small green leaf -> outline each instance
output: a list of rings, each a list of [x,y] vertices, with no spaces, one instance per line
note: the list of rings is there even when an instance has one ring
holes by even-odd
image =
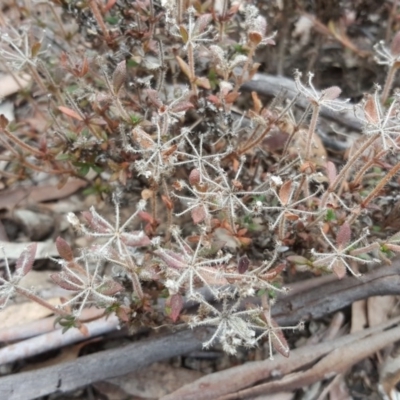
[[[142,119],[141,117],[137,115],[132,114],[130,115],[129,116],[133,125],[136,125],[140,123]]]
[[[326,213],[326,218],[325,216],[326,221],[330,222],[331,221],[335,220],[336,219],[336,215],[333,209],[328,209]]]
[[[105,17],[105,19],[109,24],[113,25],[117,25],[119,21],[119,18],[115,16],[107,16],[109,17]]]
[[[86,176],[90,170],[90,166],[86,164],[82,165],[78,170],[78,174],[84,176]]]
[[[127,61],[127,67],[130,68],[134,68],[138,66],[139,65],[135,60],[131,59],[130,59],[128,60]]]
[[[71,159],[71,155],[69,154],[59,154],[58,156],[57,154],[56,160],[59,161],[66,161]]]

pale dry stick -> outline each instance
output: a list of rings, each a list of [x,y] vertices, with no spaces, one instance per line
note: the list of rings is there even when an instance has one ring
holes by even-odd
[[[112,349],[81,357],[73,361],[54,366],[42,368],[38,370],[26,372],[0,377],[0,399],[15,400],[32,400],[54,392],[63,393],[80,388],[91,383],[126,374],[142,368],[155,362],[196,351],[201,349],[202,343],[211,337],[211,330],[206,328],[194,328],[196,329],[181,332],[177,332],[127,345],[120,348]]]
[[[56,317],[53,316],[33,321],[23,324],[0,329],[0,342],[14,342],[19,341],[40,335],[56,330]],[[88,309],[84,309],[80,316],[80,320],[83,323],[88,320],[98,319],[104,315],[104,310],[95,308],[90,308]],[[24,303],[20,304],[23,305]]]
[[[172,393],[161,398],[160,400],[190,400],[195,398],[197,400],[214,400],[222,396],[232,393],[249,386],[259,381],[272,377],[284,376],[293,371],[314,362],[328,353],[338,348],[358,341],[386,329],[396,323],[400,322],[400,316],[379,326],[360,331],[354,334],[341,337],[335,340],[314,344],[291,351],[289,358],[286,358],[281,355],[277,355],[274,360],[267,360],[250,362],[243,365],[207,375],[189,384],[184,386]]]
[[[372,355],[378,351],[400,339],[400,325],[394,328],[376,333],[337,347],[311,368],[305,371],[290,374],[285,376],[280,380],[274,381],[259,385],[253,388],[242,390],[234,394],[218,398],[218,400],[227,400],[244,399],[260,395],[277,393],[281,391],[292,391],[315,383],[344,372],[363,359]],[[396,318],[396,326],[400,318]]]
[[[338,381],[339,381],[344,378],[343,375],[344,374],[338,374],[322,391],[318,397],[317,400],[323,400],[327,399],[327,397],[333,386],[339,383]]]
[[[274,76],[266,74],[256,73],[252,80],[243,84],[240,89],[248,91],[254,91],[265,96],[276,97],[283,93],[287,99],[291,100],[296,97],[295,102],[297,106],[303,109],[307,108],[309,104],[309,100],[303,95],[298,93],[294,80],[283,76]],[[362,132],[363,125],[361,121],[355,117],[353,111],[347,110],[336,112],[326,107],[322,107],[319,114],[323,117],[336,122],[359,133]]]
[[[87,328],[87,335],[82,334],[78,329],[71,329],[64,333],[62,329],[58,329],[54,331],[14,344],[4,347],[0,349],[0,365],[13,362],[54,349],[94,337],[113,331],[119,326],[119,319],[114,315],[107,318],[103,318],[83,325]]]
[[[338,335],[343,326],[345,321],[345,317],[343,312],[337,312],[333,317],[327,329],[324,333],[322,340],[324,342],[331,340],[334,340]]]

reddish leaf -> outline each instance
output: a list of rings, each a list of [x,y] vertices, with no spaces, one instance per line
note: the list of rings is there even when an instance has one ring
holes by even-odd
[[[207,98],[210,102],[218,106],[219,106],[221,102],[219,98],[217,96],[213,95],[209,95]]]
[[[172,112],[176,112],[177,113],[189,110],[190,109],[194,108],[194,106],[191,102],[187,101],[181,101],[173,107],[171,109]]]
[[[374,124],[378,123],[379,119],[378,111],[375,102],[374,96],[370,95],[367,95],[367,99],[365,103],[364,104],[364,110],[365,116],[368,122]]]
[[[351,229],[348,223],[349,222],[344,222],[340,227],[337,234],[336,241],[337,245],[342,248],[346,247],[346,245],[350,242],[351,236]]]
[[[288,212],[286,213],[285,214],[285,218],[289,221],[295,221],[299,220],[300,217],[298,215]]]
[[[116,94],[118,93],[125,82],[127,76],[126,69],[126,61],[124,60],[117,64],[117,65],[113,73],[112,79],[113,85],[114,90]]]
[[[334,163],[330,161],[329,160],[326,164],[326,168],[329,182],[330,182],[331,185],[335,180],[337,175],[336,167]]]
[[[189,66],[181,57],[177,56],[176,57],[176,58],[178,62],[180,68],[185,75],[190,79],[191,77],[191,72]]]
[[[139,211],[138,214],[139,218],[140,218],[145,222],[150,223],[152,226],[156,222],[152,216],[152,215],[145,211]]]
[[[334,100],[340,96],[341,90],[340,88],[336,86],[332,86],[322,91],[322,95],[324,100]]]
[[[175,294],[171,296],[170,301],[170,305],[171,311],[170,316],[174,323],[178,320],[178,319],[184,303],[183,298],[180,294]]]
[[[208,78],[204,77],[196,77],[195,82],[196,85],[207,90],[210,90],[211,88],[210,82]]]
[[[63,273],[54,273],[50,275],[51,280],[63,289],[73,291],[78,291],[81,289],[79,284],[75,284],[75,282],[70,282],[65,280],[64,275]],[[67,280],[72,280],[69,275]]]
[[[162,156],[165,157],[169,157],[171,155],[177,150],[178,146],[175,144],[171,146],[167,149],[162,152]]]
[[[271,281],[275,279],[286,267],[286,265],[282,263],[283,264],[280,264],[276,267],[272,269],[269,270],[264,274],[260,276],[263,279],[267,281]]]
[[[86,221],[89,227],[95,231],[101,233],[109,232],[110,231],[110,227],[103,221],[100,219],[95,217],[98,217],[97,213],[94,212],[96,211],[83,211],[81,214],[82,216]]]
[[[32,268],[35,258],[36,251],[37,249],[37,245],[38,244],[34,243],[30,245],[22,252],[17,260],[16,265],[16,274],[21,277],[26,275]]]
[[[97,289],[99,293],[100,293],[107,296],[112,296],[119,292],[120,292],[124,289],[122,285],[111,279],[107,280]]]
[[[0,310],[5,306],[8,301],[10,297],[8,294],[4,294],[4,297],[0,297]]]
[[[149,149],[153,147],[154,146],[154,142],[151,137],[151,136],[147,134],[144,130],[139,127],[136,127],[132,132],[133,139],[135,140],[142,149]]]
[[[332,268],[335,274],[337,275],[338,279],[341,279],[346,276],[346,271],[347,269],[342,260],[338,259],[337,260],[336,259]]]
[[[85,324],[81,324],[78,328],[79,330],[82,334],[83,335],[87,337],[89,337],[90,336],[89,331],[86,325]]]
[[[173,208],[173,203],[170,197],[169,197],[165,195],[161,195],[161,198],[163,202],[167,208],[168,210],[172,210]]]
[[[250,31],[248,34],[248,38],[251,43],[255,46],[256,46],[262,41],[263,37],[261,33],[256,31]]]
[[[205,13],[200,15],[199,15],[196,21],[196,23],[195,25],[197,29],[195,29],[199,32],[204,32],[204,31],[207,27],[211,21],[212,17],[212,14],[210,13]]]
[[[142,231],[135,231],[128,233],[124,233],[121,235],[121,239],[125,244],[129,246],[136,247],[147,246],[151,244],[151,242],[148,236]]]
[[[170,250],[163,250],[159,249],[161,250],[156,250],[154,253],[160,257],[168,266],[169,267],[176,269],[181,269],[185,267],[186,265],[182,256]]]
[[[163,105],[162,101],[160,99],[158,91],[157,91],[153,89],[147,89],[145,92],[148,96],[151,101],[157,108],[161,108]]]
[[[72,249],[68,243],[63,239],[63,238],[59,237],[56,240],[56,247],[60,257],[67,261],[73,261],[74,258]]]
[[[290,197],[291,191],[292,181],[289,180],[282,185],[279,191],[279,197],[283,205],[287,205]]]
[[[243,274],[248,270],[250,263],[250,261],[247,256],[243,256],[239,259],[238,266],[238,270],[239,274]]]
[[[0,126],[3,130],[4,129],[8,126],[9,122],[7,118],[3,115],[5,114],[0,114]]]
[[[64,114],[70,117],[79,121],[83,121],[83,118],[75,111],[69,108],[63,106],[59,106],[58,109]]]
[[[191,212],[192,219],[194,224],[198,224],[204,221],[206,217],[206,212],[203,205],[202,207],[201,205],[192,209]]]
[[[119,306],[115,312],[118,318],[123,322],[129,322],[129,314],[131,310],[130,311],[129,307],[123,306]]]
[[[224,99],[227,104],[231,104],[235,102],[240,95],[240,93],[238,92],[232,92],[228,94],[224,97]]]

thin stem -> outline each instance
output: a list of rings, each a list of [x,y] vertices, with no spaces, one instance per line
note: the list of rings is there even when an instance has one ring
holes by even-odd
[[[21,148],[29,152],[30,154],[35,155],[39,157],[43,157],[44,153],[29,145],[24,142],[10,132],[6,129],[2,128],[0,128],[1,132],[13,142]]]
[[[155,181],[151,188],[151,201],[152,217],[154,221],[156,221],[157,213],[157,192],[158,186],[156,182]]]
[[[372,143],[380,137],[379,133],[372,136],[367,140],[363,144],[353,155],[349,161],[345,165],[337,176],[335,180],[324,194],[321,199],[321,207],[324,208],[328,200],[330,193],[334,192],[345,176],[350,169],[363,153]]]
[[[382,189],[397,172],[400,171],[400,163],[399,161],[388,173],[378,184],[362,202],[361,205],[364,209],[368,204],[375,196],[379,194],[379,193]]]
[[[369,160],[367,162],[360,170],[356,175],[352,182],[351,182],[353,186],[358,186],[360,183],[364,175],[368,170],[368,169],[377,164],[376,160],[380,160],[378,159],[382,157],[389,151],[387,150],[381,150],[376,156]]]
[[[310,161],[311,149],[312,141],[315,134],[316,127],[320,110],[320,105],[316,103],[317,104],[313,104],[313,110],[311,119],[309,127],[306,145],[306,149],[305,158],[306,161]]]
[[[15,291],[20,294],[32,301],[33,301],[52,311],[54,314],[66,317],[66,316],[70,315],[65,311],[52,305],[45,300],[31,292],[26,289],[19,286],[14,286]]]
[[[172,226],[173,214],[173,209],[170,209],[168,206],[167,209],[167,225],[165,231],[166,231],[165,242],[168,243],[170,242],[171,238],[171,232],[170,227]],[[170,198],[170,197],[167,184],[165,180],[166,179],[162,179],[162,183],[165,194],[166,195],[169,200]]]
[[[387,75],[384,87],[382,91],[381,100],[382,104],[385,104],[388,98],[390,90],[391,90],[396,72],[400,65],[396,62],[390,67]]]
[[[199,95],[198,94],[198,91],[197,86],[195,82],[196,78],[195,74],[194,59],[194,50],[193,46],[191,42],[189,42],[187,46],[188,59],[188,63],[190,74],[190,78],[189,76],[191,87],[191,88],[195,96]]]
[[[105,37],[106,41],[109,41],[110,38],[109,33],[105,24],[99,8],[97,4],[96,0],[89,0],[89,6],[91,9],[93,14]]]
[[[35,68],[30,64],[28,62],[28,68],[32,76],[35,81],[39,86],[44,93],[48,92],[48,90],[45,85],[42,79]]]

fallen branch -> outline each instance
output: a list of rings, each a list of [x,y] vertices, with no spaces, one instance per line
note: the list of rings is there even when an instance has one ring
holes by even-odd
[[[70,329],[66,332],[62,334],[62,329],[59,329],[4,347],[0,349],[0,365],[12,362],[29,357],[68,345],[113,331],[119,326],[119,319],[114,315],[107,318],[102,318],[92,322],[85,323],[86,332],[85,336],[79,329]]]
[[[275,97],[280,94],[284,93],[286,99],[290,100],[294,98],[298,93],[294,80],[281,76],[275,76],[259,73],[254,76],[253,80],[247,82],[241,86],[241,90],[253,91],[266,96]],[[360,133],[362,129],[362,124],[354,115],[353,110],[344,111],[339,113],[323,107],[320,112],[321,116],[341,124]],[[296,105],[305,110],[309,104],[309,100],[305,96],[301,95],[296,100]]]
[[[295,373],[285,376],[281,379],[259,385],[253,388],[242,390],[236,393],[218,398],[218,400],[230,400],[243,399],[260,395],[261,394],[271,394],[283,391],[291,391],[314,384],[314,383],[331,377],[344,372],[363,359],[392,344],[400,339],[400,326],[367,336],[359,340],[352,341],[343,346],[334,349],[311,368],[305,371]],[[398,324],[399,317],[395,320]],[[314,348],[308,350],[314,352]],[[175,396],[174,399],[179,400]]]
[[[43,386],[46,394],[56,391],[72,390],[99,380],[125,374],[143,366],[136,367],[136,361],[141,359],[144,351],[150,361],[144,365],[148,365],[153,362],[189,352],[201,348],[201,343],[207,340],[205,335],[194,347],[192,335],[192,331],[185,331],[154,340],[161,340],[169,355],[163,358],[159,347],[153,345],[153,341],[140,342],[132,345],[133,347],[128,350],[116,349],[97,353],[93,356],[98,357],[96,363],[89,362],[87,372],[82,374],[81,364],[86,357],[80,358],[73,362],[68,364],[68,385],[57,387],[52,380],[45,382],[46,373],[42,370],[0,378],[0,388],[8,388],[10,394],[13,390],[16,397],[4,396],[0,398],[19,399],[27,400],[44,394],[35,392],[33,388]],[[340,281],[329,281],[310,291],[300,292],[279,299],[272,311],[274,319],[282,326],[295,324],[302,319],[307,320],[318,318],[336,311],[349,305],[354,301],[378,295],[400,294],[400,259],[393,260],[393,266],[378,267],[372,272],[367,274],[360,278],[348,277]],[[61,379],[66,368],[64,364],[51,368],[53,374]],[[35,383],[28,392],[19,384],[24,380]],[[115,368],[116,358],[121,367]],[[36,384],[37,379],[44,383]],[[314,278],[318,280],[324,281],[324,278]],[[27,397],[27,393],[31,393],[32,397]],[[180,338],[177,343],[176,337]],[[122,366],[126,366],[126,371]]]
[[[6,343],[19,341],[51,332],[55,331],[57,329],[56,324],[57,317],[54,316],[31,321],[27,323],[0,329],[0,342],[4,342]],[[104,309],[90,308],[83,310],[80,316],[81,322],[85,323],[85,320],[93,320],[104,315]],[[0,362],[1,364],[1,357]]]
[[[354,334],[340,337],[334,340],[299,348],[291,351],[289,359],[279,354],[274,360],[267,360],[252,362],[211,374],[205,376],[191,383],[164,397],[159,400],[190,400],[196,398],[196,400],[213,400],[229,393],[238,393],[242,394],[244,391],[238,391],[255,383],[273,376],[276,378],[285,376],[293,371],[312,363],[335,349],[358,341],[380,332],[400,321],[400,317],[380,325],[358,332]]]
[[[188,330],[146,340],[119,348],[100,352],[80,358],[72,362],[64,363],[58,366],[49,367],[34,371],[26,372],[0,378],[0,398],[10,400],[30,400],[56,392],[67,392],[94,382],[126,374],[134,371],[156,362],[201,349],[202,345],[211,335],[211,330],[204,328],[199,328],[192,331]]]
[[[281,325],[295,325],[301,320],[307,321],[317,319],[334,312],[340,310],[358,300],[365,299],[372,296],[392,295],[396,295],[400,294],[400,258],[392,260],[392,266],[375,266],[373,271],[366,274],[359,278],[349,276],[342,280],[333,281],[322,284],[314,289],[294,294],[280,297],[272,310],[274,319]]]

